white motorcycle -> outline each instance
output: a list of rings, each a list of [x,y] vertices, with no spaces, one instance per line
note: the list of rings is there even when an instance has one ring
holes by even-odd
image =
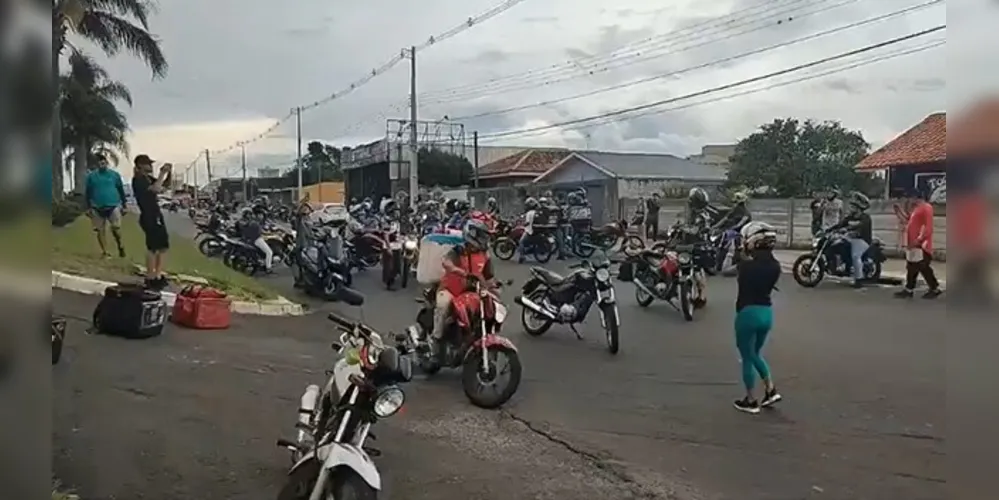
[[[410,360],[395,347],[386,345],[380,335],[367,326],[330,313],[329,318],[343,334],[332,347],[339,354],[325,386],[309,385],[302,397],[298,416],[296,441],[279,440],[277,444],[291,452],[293,465],[277,500],[376,500],[381,489],[380,473],[371,458],[381,455],[378,450],[365,446],[365,441],[375,438],[369,431],[373,422],[396,414],[403,406],[405,394],[398,384],[408,381],[412,375]],[[363,297],[349,289],[344,289],[340,300],[351,305],[361,305]]]

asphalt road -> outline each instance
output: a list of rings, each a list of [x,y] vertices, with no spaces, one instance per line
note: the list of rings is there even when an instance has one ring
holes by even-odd
[[[853,291],[829,282],[814,290],[800,289],[787,276],[775,301],[776,326],[765,352],[785,400],[775,409],[753,417],[734,411],[730,403],[740,395],[739,366],[732,331],[735,284],[721,277],[710,281],[709,306],[690,324],[663,302],[644,310],[635,305],[630,284],[619,284],[624,344],[618,356],[607,354],[595,315],[583,329],[584,342],[559,326],[539,339],[524,335],[514,313],[505,331],[520,348],[526,373],[520,391],[502,412],[474,410],[464,399],[453,373],[411,384],[406,414],[381,422],[377,431],[387,498],[457,500],[598,498],[761,499],[937,499],[945,497],[945,406],[947,385],[945,303],[893,300],[886,289]],[[65,360],[53,373],[54,472],[89,499],[273,498],[288,458],[272,444],[282,431],[289,434],[303,385],[321,380],[331,333],[322,313],[294,319],[240,317],[228,332],[192,332],[170,327],[162,338],[137,343],[80,334],[95,302],[90,298],[54,291],[55,311],[75,318]],[[400,330],[415,317],[414,290],[384,292],[374,272],[357,280],[368,301],[361,310],[310,301],[315,310],[337,309],[364,318],[377,329]],[[529,266],[501,264],[499,274],[523,284]],[[267,278],[290,297],[296,297],[286,277]],[[175,231],[184,232],[183,220],[169,221]]]

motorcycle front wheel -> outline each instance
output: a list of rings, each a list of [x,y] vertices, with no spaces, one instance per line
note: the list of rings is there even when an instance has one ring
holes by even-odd
[[[604,314],[606,339],[607,341],[608,351],[612,354],[617,354],[620,348],[619,339],[619,320],[616,307],[612,305],[608,306],[605,306]]]
[[[542,238],[534,244],[532,253],[536,261],[543,264],[549,262],[556,252],[556,246],[546,238]]]
[[[792,266],[792,275],[795,281],[800,285],[807,288],[814,288],[824,279],[825,269],[821,262],[815,266],[815,272],[810,271],[817,256],[810,254],[803,254],[796,259]]]
[[[377,500],[378,492],[366,483],[362,478],[352,471],[341,468],[332,475],[328,489],[323,498],[333,498],[339,500]],[[278,500],[308,500],[322,464],[315,459],[300,467],[293,474],[289,475],[278,495]]]
[[[686,281],[681,283],[679,292],[680,308],[684,318],[687,321],[692,321],[694,312],[694,302],[692,298],[692,283]]]
[[[512,259],[516,251],[516,246],[510,237],[502,237],[497,239],[493,245],[493,253],[498,258],[505,261]]]
[[[578,257],[586,259],[592,256],[596,252],[596,247],[591,240],[590,235],[577,235],[574,240],[573,251]]]
[[[487,355],[490,359],[490,366],[488,371],[483,368],[481,351],[476,350],[469,353],[462,366],[462,385],[466,396],[473,405],[485,409],[495,409],[506,403],[518,389],[522,375],[522,365],[517,351],[503,346],[489,346],[487,350]],[[508,372],[510,376],[506,384],[496,389],[496,382]],[[496,361],[504,357],[507,362],[505,367],[499,368]],[[492,394],[486,394],[486,388],[493,388]]]
[[[219,255],[222,249],[222,244],[216,237],[209,236],[201,240],[198,245],[199,251],[204,255],[210,257],[215,257]]]

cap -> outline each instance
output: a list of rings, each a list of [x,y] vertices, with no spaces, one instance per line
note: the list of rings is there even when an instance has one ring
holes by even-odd
[[[135,165],[147,164],[152,165],[155,161],[145,154],[140,154],[135,157],[134,160]]]

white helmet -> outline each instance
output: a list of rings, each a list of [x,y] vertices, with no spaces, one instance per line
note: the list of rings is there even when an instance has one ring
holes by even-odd
[[[754,221],[747,224],[741,229],[740,234],[744,247],[748,249],[767,248],[772,248],[776,242],[777,232],[773,226],[764,222]]]

